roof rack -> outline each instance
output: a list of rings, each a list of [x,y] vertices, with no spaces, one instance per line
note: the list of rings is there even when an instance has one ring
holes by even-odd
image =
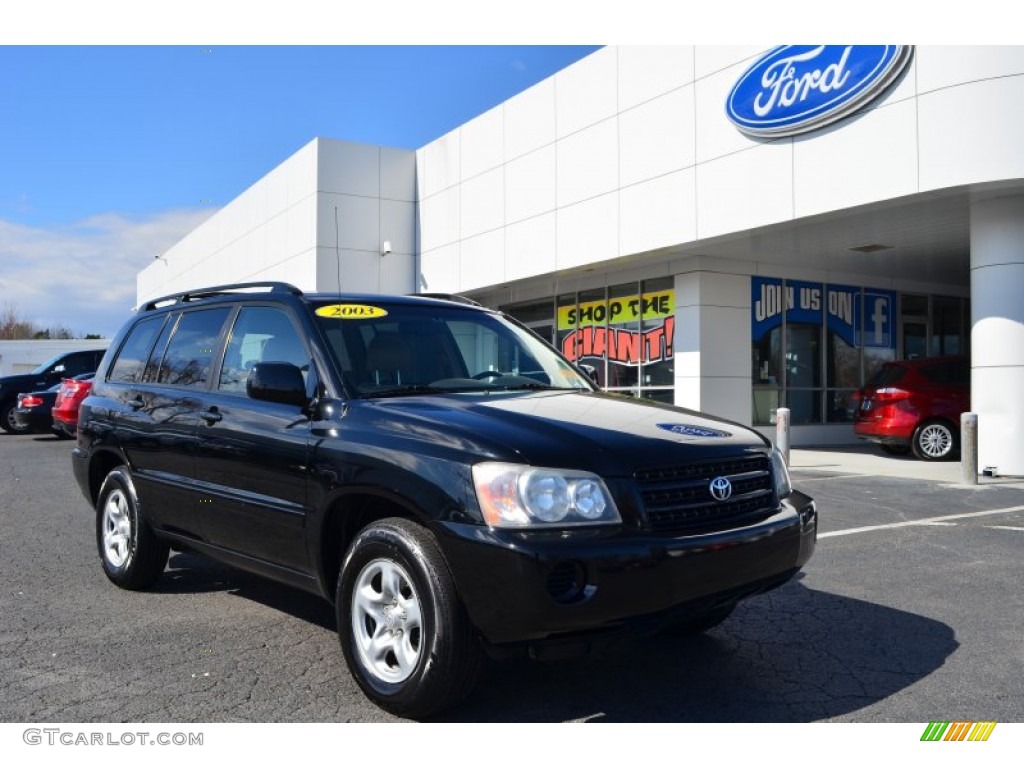
[[[270,293],[287,293],[298,296],[302,296],[303,292],[295,286],[289,283],[274,281],[256,282],[229,284],[175,293],[147,301],[141,308],[142,311],[151,311],[163,304],[170,304],[185,303],[196,300],[243,291],[253,288],[268,288]]]
[[[417,293],[408,295],[414,296],[437,299],[450,301],[479,307],[483,306],[478,302],[468,297],[459,294],[439,293]]]

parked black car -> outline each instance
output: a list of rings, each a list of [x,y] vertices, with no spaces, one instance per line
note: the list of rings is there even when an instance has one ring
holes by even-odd
[[[17,398],[19,394],[46,390],[62,380],[82,374],[96,371],[105,352],[103,349],[65,353],[55,357],[26,374],[17,374],[0,377],[0,428],[10,433],[21,434],[31,431],[29,427],[20,426],[16,418]]]
[[[51,411],[62,383],[58,383],[45,390],[19,394],[16,400],[16,407],[14,411],[14,419],[18,428],[25,432],[52,432],[59,437],[64,435],[62,430],[54,429]]]
[[[738,601],[784,584],[808,561],[816,543],[817,519],[814,501],[791,487],[786,465],[765,439],[748,428],[684,409],[598,392],[592,381],[538,337],[505,315],[466,302],[417,297],[306,295],[290,285],[275,283],[211,288],[148,302],[120,331],[80,410],[78,445],[71,458],[76,478],[95,510],[96,539],[103,570],[116,585],[144,590],[161,577],[171,548],[198,552],[320,595],[335,604],[341,646],[355,679],[369,697],[391,712],[416,718],[456,703],[472,688],[484,658],[527,652],[540,657],[583,652],[602,639],[667,627],[696,632],[724,621]]]

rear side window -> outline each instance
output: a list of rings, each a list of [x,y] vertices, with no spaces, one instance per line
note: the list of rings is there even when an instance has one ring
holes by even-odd
[[[865,387],[869,389],[879,389],[893,386],[903,379],[906,373],[906,368],[898,365],[884,365],[870,378]]]
[[[957,386],[969,386],[970,374],[969,367],[966,362],[956,361],[946,361],[922,367],[921,372],[926,378],[937,384]]]
[[[205,387],[219,343],[221,330],[230,312],[229,308],[221,308],[188,312],[182,316],[168,344],[157,378],[158,383],[194,387]]]
[[[94,360],[96,356],[91,352],[84,352],[70,355],[64,362],[64,369],[62,372],[65,377],[72,377],[95,370]]]
[[[154,341],[161,328],[163,317],[153,317],[142,321],[134,326],[121,348],[108,376],[108,381],[129,383],[141,381],[146,364]]]

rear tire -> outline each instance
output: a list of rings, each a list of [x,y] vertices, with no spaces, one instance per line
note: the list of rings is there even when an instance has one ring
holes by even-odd
[[[165,569],[169,554],[169,546],[157,538],[141,513],[130,472],[126,466],[118,466],[108,473],[99,492],[96,508],[96,539],[103,570],[111,581],[124,589],[143,590],[153,586]]]
[[[15,417],[17,403],[14,399],[4,403],[0,408],[0,428],[11,434],[27,434],[32,430],[28,427],[24,427],[18,424]]]
[[[483,667],[483,654],[479,640],[458,597],[450,572],[435,537],[426,529],[405,519],[389,518],[373,523],[363,529],[352,543],[342,564],[335,602],[340,643],[353,677],[368,698],[390,713],[409,718],[422,718],[455,705],[473,689]]]
[[[953,456],[959,449],[957,432],[950,423],[940,419],[934,419],[922,423],[915,429],[912,440],[912,449],[915,456],[923,461],[939,461],[946,460]]]

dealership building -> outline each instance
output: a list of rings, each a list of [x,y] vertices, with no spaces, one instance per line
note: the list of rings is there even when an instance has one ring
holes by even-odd
[[[776,408],[790,408],[793,445],[854,443],[850,397],[885,360],[968,354],[972,372],[972,410],[979,414],[979,463],[1010,475],[1024,475],[1024,95],[1024,47],[836,46],[729,47],[725,46],[621,47],[601,49],[416,151],[315,138],[138,274],[138,300],[228,282],[284,280],[305,290],[383,293],[459,293],[511,314],[580,362],[596,366],[601,387],[717,414],[773,434]]]

